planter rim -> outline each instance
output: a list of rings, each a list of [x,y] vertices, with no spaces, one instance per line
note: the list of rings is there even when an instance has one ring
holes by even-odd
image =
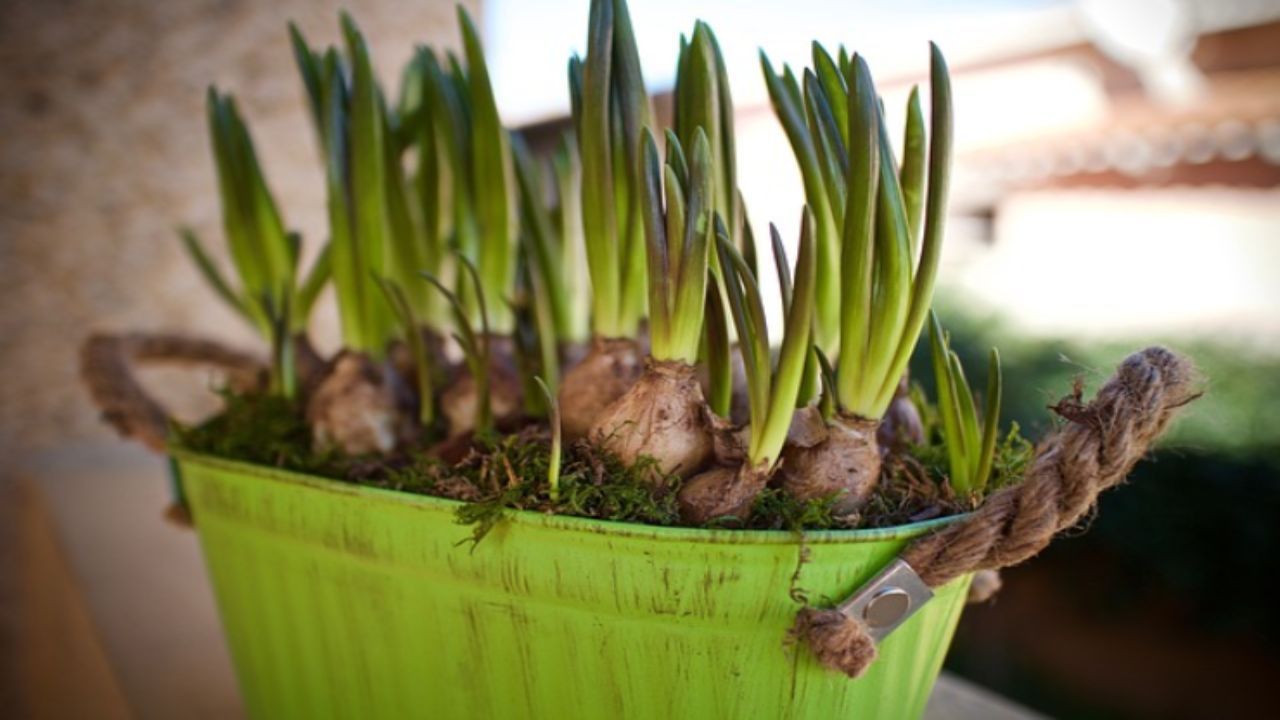
[[[595,534],[662,541],[697,542],[713,544],[758,545],[797,544],[843,544],[913,538],[963,518],[966,514],[946,516],[897,526],[851,530],[816,530],[810,531],[713,529],[651,525],[511,509],[505,511],[503,521],[522,525]],[[468,503],[447,498],[365,485],[284,469],[214,456],[171,445],[165,452],[172,460],[240,473],[264,475],[278,481],[326,492],[365,498],[387,504],[416,506],[424,509],[453,512]],[[175,467],[175,475],[181,472]]]

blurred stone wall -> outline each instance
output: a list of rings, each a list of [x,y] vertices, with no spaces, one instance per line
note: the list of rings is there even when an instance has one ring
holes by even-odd
[[[211,82],[236,95],[288,225],[301,231],[312,253],[325,232],[323,177],[286,31],[286,21],[295,20],[314,45],[338,42],[337,11],[345,6],[366,32],[384,88],[397,92],[400,70],[416,44],[459,46],[453,0],[274,0],[5,0],[0,3],[0,67],[7,97],[0,105],[0,368],[0,455],[10,467],[26,453],[54,449],[61,442],[104,441],[107,437],[78,381],[77,346],[91,330],[182,329],[249,345],[254,339],[216,300],[182,254],[173,229],[180,223],[195,226],[209,246],[222,253],[223,239],[204,114],[205,90]],[[479,0],[464,1],[478,21]],[[333,321],[319,334],[333,338]],[[332,317],[326,304],[317,315]]]

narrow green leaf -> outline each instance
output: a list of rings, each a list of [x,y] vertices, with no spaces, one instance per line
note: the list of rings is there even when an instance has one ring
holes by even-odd
[[[998,438],[1000,408],[1002,400],[1002,372],[999,352],[993,347],[989,355],[988,376],[986,390],[986,400],[983,424],[982,446],[979,452],[981,461],[974,479],[974,490],[981,492],[987,488],[992,471],[996,443]]]
[[[793,291],[792,287],[791,268],[782,238],[776,226],[771,222],[769,227],[776,274],[778,279],[784,316],[789,313],[791,307]]]
[[[294,22],[288,22],[288,30],[296,64],[302,77],[315,128],[321,136],[323,141],[324,113],[322,84],[323,80],[321,62],[319,57],[310,47]]]
[[[735,114],[725,61],[716,36],[707,25],[707,33],[715,62],[716,86],[718,93],[719,115],[721,119],[720,140],[717,148],[719,161],[717,179],[718,195],[722,197],[724,206],[717,208],[723,215],[752,270],[756,271],[754,248],[744,245],[745,241],[738,233],[745,220],[745,211],[737,181],[736,143],[734,118]]]
[[[583,133],[581,122],[584,116],[583,101],[583,64],[581,58],[576,54],[571,57],[568,66],[568,79],[571,108],[571,115],[574,125],[574,138],[581,138]]]
[[[674,286],[678,283],[679,273],[683,260],[686,213],[685,201],[687,184],[681,182],[672,166],[668,164],[663,169],[665,182],[664,195],[666,204],[665,215],[666,247],[665,264],[653,269],[662,272],[667,276],[665,281],[666,299],[664,312],[668,326],[674,311],[675,297]]]
[[[876,199],[879,194],[880,158],[877,132],[879,117],[875,88],[868,67],[859,55],[850,62],[849,93],[849,177],[841,259],[841,331],[839,341],[837,392],[840,406],[849,412],[857,411],[868,368],[867,354],[873,323],[873,280],[876,261],[874,238]]]
[[[717,249],[720,254],[724,291],[729,301],[729,308],[736,328],[747,381],[748,401],[752,426],[762,427],[766,420],[771,381],[771,363],[767,328],[763,306],[756,280],[741,255],[733,245],[726,232],[721,232],[717,226]]]
[[[655,358],[668,359],[672,350],[670,345],[671,333],[670,283],[668,249],[669,244],[662,204],[662,173],[656,143],[651,132],[647,128],[642,132],[641,149],[641,197],[642,217],[647,249],[651,353]]]
[[[413,360],[418,391],[419,407],[418,420],[423,427],[430,427],[435,422],[434,385],[432,375],[431,357],[427,350],[418,319],[403,288],[392,279],[374,276],[374,280],[383,293],[384,298],[398,322],[403,338]]]
[[[414,222],[409,205],[409,184],[405,176],[398,150],[389,142],[385,142],[384,179],[386,204],[386,215],[389,245],[388,274],[393,277],[418,317],[424,317],[430,311],[430,301],[433,296],[421,283],[414,282],[416,271],[439,272],[439,267],[428,259],[428,240],[420,224]],[[392,130],[386,123],[386,112],[384,107],[383,115],[384,121],[383,132],[384,138],[389,137]]]
[[[709,381],[708,404],[714,413],[723,418],[729,417],[732,403],[733,380],[731,350],[725,305],[718,287],[706,291],[705,328],[705,363],[707,368]],[[713,275],[709,282],[716,283]]]
[[[384,276],[386,272],[390,241],[387,214],[385,127],[380,96],[373,74],[372,65],[364,39],[349,17],[343,14],[343,25],[353,69],[350,104],[350,184],[352,224],[356,250],[366,275]],[[373,302],[372,291],[362,292],[365,330],[367,334],[365,351],[381,358],[390,335],[390,319],[384,303]]]
[[[734,186],[725,185],[732,180],[727,175],[724,130],[731,120],[722,116],[721,92],[717,70],[716,46],[709,26],[702,22],[697,22],[677,77],[676,98],[683,105],[675,110],[680,123],[677,127],[681,143],[687,147],[692,147],[695,133],[700,129],[704,132],[711,147],[712,164],[716,177],[712,207],[728,222],[735,221],[730,227],[736,231],[736,219],[733,209]]]
[[[865,417],[878,419],[882,417],[892,398],[880,392],[893,370],[894,352],[901,342],[908,321],[912,295],[911,259],[909,232],[894,160],[882,117],[879,126],[879,183],[875,223],[875,244],[874,293],[877,299],[867,354],[866,379],[860,403],[855,412]],[[900,372],[891,379],[895,386],[901,376]]]
[[[455,293],[450,291],[437,277],[428,273],[421,273],[422,277],[434,286],[449,303],[454,314],[455,339],[462,350],[476,386],[477,404],[477,414],[475,432],[482,435],[493,432],[493,419],[491,401],[489,330],[486,310],[482,294],[477,296],[481,323],[481,332],[477,333],[471,323],[468,310]],[[479,273],[472,262],[459,253],[456,257],[462,268],[463,276],[471,283],[479,283]]]
[[[845,144],[837,127],[831,107],[815,75],[807,69],[804,74],[804,97],[807,110],[807,121],[810,134],[815,138],[818,149],[819,163],[834,217],[843,217],[845,211],[846,193],[846,182],[849,161],[845,149]]]
[[[559,500],[559,484],[561,468],[562,442],[561,416],[556,393],[555,394],[539,376],[536,380],[545,398],[549,412],[549,423],[551,434],[548,463],[547,478],[550,498],[553,502]]]
[[[181,227],[178,231],[183,245],[192,261],[215,293],[234,311],[256,328],[257,324],[247,305],[232,288],[219,269],[216,263],[204,248],[198,237],[191,228]]]
[[[392,124],[394,140],[393,146],[397,158],[421,136],[422,126],[428,121],[424,90],[425,60],[426,48],[418,47],[402,72],[399,94],[393,112],[389,112],[389,118],[393,120]]]
[[[571,301],[565,281],[566,268],[561,265],[556,255],[555,240],[550,216],[544,201],[543,190],[538,169],[527,147],[519,136],[512,135],[512,151],[520,197],[520,211],[529,241],[540,283],[545,290],[557,335],[566,336],[570,331],[570,314],[569,305]]]
[[[259,300],[270,323],[271,363],[269,375],[269,390],[271,394],[291,399],[297,395],[297,376],[291,335],[288,326],[288,319],[290,315],[289,294],[287,290],[274,295],[265,293]]]
[[[559,261],[569,302],[567,306],[569,316],[561,332],[561,338],[578,343],[588,338],[590,320],[589,283],[583,234],[581,196],[582,171],[575,138],[566,132],[553,156],[553,164],[556,180],[558,204],[556,212],[559,243]]]
[[[294,332],[305,331],[315,302],[319,295],[332,277],[332,242],[324,244],[298,289],[293,302],[293,315],[292,326]]]
[[[622,93],[614,89],[614,111],[611,115],[611,146],[613,157],[615,217],[618,221],[617,232],[621,244],[622,276],[619,322],[628,335],[634,335],[647,310],[647,267],[643,228],[637,186],[638,162],[632,162],[635,152],[627,150],[630,145],[639,145],[639,137],[628,138],[621,105]]]
[[[912,258],[918,253],[923,215],[926,151],[926,140],[924,122],[919,96],[918,87],[913,86],[908,99],[906,123],[904,133],[904,150],[900,178],[910,231]]]
[[[249,186],[234,128],[234,105],[230,98],[221,97],[214,88],[210,87],[207,95],[210,132],[212,147],[218,179],[224,229],[231,257],[241,281],[247,306],[253,308],[262,334],[268,337],[270,330],[261,311],[260,300],[266,290],[267,274],[256,240],[256,230],[252,218],[251,200],[246,196]]]
[[[370,276],[355,233],[350,182],[348,95],[344,82],[342,69],[336,52],[331,50],[325,54],[324,73],[324,128],[323,137],[327,138],[325,158],[327,201],[331,239],[333,277],[343,336],[344,346],[357,351],[371,351],[376,344],[366,309],[370,299],[365,287]]]
[[[503,300],[510,295],[514,285],[516,225],[515,192],[508,134],[501,124],[482,48],[475,28],[466,10],[459,5],[458,15],[463,37],[468,76],[468,98],[471,111],[471,159],[474,169],[472,189],[480,231],[480,243],[477,266],[483,281],[480,292],[489,295],[487,304],[491,321],[498,332],[509,332],[512,325],[511,313]]]
[[[908,363],[931,305],[943,240],[952,153],[953,119],[950,79],[945,60],[937,46],[931,43],[931,108],[929,162],[924,230],[918,267],[914,274],[910,312],[890,369],[877,402],[887,407],[898,382]]]
[[[949,350],[936,314],[930,313],[930,338],[931,356],[938,397],[937,407],[942,424],[943,438],[949,460],[950,478],[953,490],[958,494],[968,494],[972,485],[969,473],[969,464],[966,456],[956,398],[955,383],[949,360]]]
[[[812,51],[815,73],[823,89],[823,95],[829,102],[834,121],[834,125],[841,138],[843,146],[849,144],[848,89],[842,72],[822,45],[815,41],[812,45]]]
[[[954,395],[960,420],[962,444],[965,449],[967,460],[969,464],[969,475],[971,479],[975,477],[980,461],[978,452],[981,440],[976,407],[970,387],[958,357],[954,351],[949,351],[948,358],[955,391]]]
[[[690,168],[690,184],[688,188],[679,265],[669,269],[676,273],[675,298],[670,308],[674,356],[691,364],[696,362],[698,343],[702,332],[703,312],[705,308],[706,281],[709,248],[714,241],[714,172],[712,150],[707,135],[699,130],[695,131]]]
[[[594,333],[605,336],[621,336],[625,331],[619,318],[622,283],[618,239],[616,235],[612,162],[609,116],[613,34],[613,0],[592,0],[590,8],[587,54],[582,73],[581,118],[578,122],[583,170],[582,201],[588,263],[592,284],[593,310],[592,317]]]
[[[757,433],[753,431],[752,446],[749,454],[753,464],[772,463],[777,459],[785,442],[811,347],[810,337],[815,300],[816,256],[814,245],[814,219],[807,207],[803,216],[792,298],[786,317],[784,336],[779,358],[777,371],[771,386],[768,408],[764,427]]]
[[[759,275],[759,270],[756,244],[753,229],[749,220],[744,199],[740,190],[736,193],[738,198],[737,205],[740,216],[740,250],[743,254],[744,258],[754,274]]]
[[[770,223],[770,235],[781,294],[784,314],[790,313],[793,292],[792,287],[791,268],[781,236],[776,227]],[[818,351],[810,342],[811,350],[805,366],[800,389],[796,399],[796,407],[803,407],[809,404],[810,400],[820,393],[822,379],[819,374]],[[802,218],[811,215],[806,206]]]
[[[671,168],[679,182],[681,188],[688,187],[690,182],[688,164],[684,153],[681,139],[669,129],[665,131],[666,150],[665,164]]]
[[[799,165],[805,190],[806,201],[815,217],[817,232],[819,274],[817,280],[817,326],[815,343],[827,352],[835,351],[840,333],[840,279],[839,266],[840,250],[839,229],[823,178],[816,142],[809,132],[803,111],[803,100],[794,76],[788,68],[782,78],[776,75],[766,56],[761,52],[761,63],[772,106],[788,138]]]

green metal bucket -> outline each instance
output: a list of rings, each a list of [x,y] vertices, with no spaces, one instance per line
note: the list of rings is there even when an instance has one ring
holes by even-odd
[[[471,529],[455,523],[456,502],[364,487],[182,453],[175,459],[186,498],[192,510],[247,710],[256,718],[409,718],[911,718],[921,716],[964,604],[969,578],[953,582],[881,644],[879,660],[858,681],[822,668],[804,647],[785,642],[799,605],[792,591],[801,591],[813,601],[841,599],[881,569],[908,541],[939,523],[923,523],[886,530],[793,533],[662,528],[515,512],[475,547],[464,541]]]

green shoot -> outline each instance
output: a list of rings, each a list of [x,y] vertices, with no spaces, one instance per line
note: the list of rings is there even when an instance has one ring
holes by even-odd
[[[269,380],[269,393],[289,399],[295,398],[297,391],[297,377],[294,352],[294,346],[289,328],[289,321],[291,314],[289,304],[289,295],[285,293],[280,307],[274,306],[271,297],[263,297],[263,303],[272,322],[270,342],[272,352]]]
[[[519,263],[519,281],[513,305],[515,312],[515,328],[513,333],[516,349],[516,363],[520,376],[526,413],[532,417],[545,416],[549,409],[534,385],[540,376],[553,390],[558,390],[560,374],[559,349],[551,296],[546,280],[547,272],[543,267],[530,231],[521,235]]]
[[[367,325],[360,350],[380,358],[393,334],[389,309],[376,296],[372,286],[373,278],[387,274],[391,244],[387,207],[388,202],[386,142],[386,128],[381,95],[373,75],[372,64],[364,38],[348,15],[342,14],[341,21],[351,65],[351,80],[349,108],[349,176],[345,178],[350,199],[351,230],[368,275],[360,279]]]
[[[438,274],[442,270],[449,235],[455,223],[453,202],[456,191],[454,185],[461,173],[453,161],[456,151],[456,105],[441,97],[442,76],[435,55],[428,48],[419,48],[411,65],[418,70],[406,73],[401,110],[414,113],[412,120],[402,117],[401,131],[406,137],[398,141],[416,148],[417,164],[411,182],[410,206],[415,223],[420,228],[422,269]],[[434,330],[440,330],[447,325],[447,313],[437,294],[429,294],[417,310],[423,323]],[[412,287],[420,287],[422,283],[414,283]],[[417,84],[414,91],[409,84]]]
[[[770,224],[770,236],[773,253],[775,269],[778,278],[784,315],[789,313],[793,295],[791,268],[782,238],[776,227]],[[813,345],[806,363],[800,391],[797,396],[797,408],[808,405],[820,389],[820,370],[818,356],[822,351]],[[749,261],[747,265],[756,271]],[[749,230],[750,225],[746,223],[745,227]]]
[[[476,385],[477,409],[475,433],[482,436],[491,434],[495,428],[491,404],[490,359],[490,328],[483,293],[477,293],[478,313],[482,329],[478,334],[470,322],[466,308],[456,293],[452,292],[436,277],[428,273],[421,273],[422,277],[434,286],[448,302],[453,312],[456,330],[453,336],[464,354],[468,368]],[[480,276],[474,264],[464,256],[458,254],[458,260],[465,272],[464,277],[476,287],[480,281]]]
[[[863,59],[840,50],[836,59],[816,42],[813,48],[814,69],[804,71],[802,83],[787,66],[779,76],[762,54],[762,64],[771,101],[796,155],[809,204],[815,216],[819,258],[815,346],[837,359],[836,396],[841,410],[870,419],[883,417],[920,335],[933,292],[941,246],[951,154],[951,101],[947,66],[936,46],[931,46],[931,144],[927,141],[918,92],[913,92],[908,103],[904,159],[900,168],[893,156],[873,82]]]
[[[514,286],[515,186],[506,131],[501,127],[476,32],[465,12],[458,12],[468,69],[450,54],[443,65],[432,51],[420,48],[403,76],[399,103],[390,108],[377,83],[365,39],[347,14],[341,16],[345,55],[331,48],[322,54],[311,49],[295,27],[289,28],[296,58],[324,152],[328,186],[333,275],[346,346],[377,356],[394,334],[396,313],[373,287],[375,276],[396,281],[418,320],[437,330],[446,325],[445,308],[424,284],[411,281],[420,270],[438,277],[444,269],[445,247],[451,243],[476,263],[485,282],[471,285],[488,293],[495,325],[503,332],[510,330],[510,313],[504,302]],[[472,323],[477,319],[479,302],[472,291],[460,294]],[[404,150],[414,145],[417,169],[411,180],[403,167]]]
[[[258,320],[254,315],[255,310],[245,298],[232,288],[193,230],[187,227],[181,227],[178,232],[187,253],[212,289],[227,305],[249,323],[258,328]]]
[[[474,201],[480,241],[474,259],[482,282],[477,285],[475,306],[470,308],[472,318],[484,307],[488,308],[493,329],[501,333],[510,332],[513,322],[510,309],[503,301],[511,295],[515,280],[515,252],[517,225],[516,195],[509,136],[500,121],[482,49],[474,25],[465,9],[458,7],[458,16],[463,38],[467,65],[466,92],[470,133],[471,195]]]
[[[385,278],[375,278],[399,324],[414,365],[419,401],[419,422],[422,427],[429,428],[434,424],[436,417],[431,357],[426,346],[418,320],[404,290],[395,281]]]
[[[590,12],[586,61],[571,60],[569,76],[574,115],[583,167],[582,214],[589,272],[592,284],[592,321],[594,334],[605,337],[635,337],[644,309],[645,269],[640,202],[640,189],[634,168],[638,167],[638,139],[642,128],[654,126],[651,105],[644,86],[634,37],[625,0],[592,0]]]
[[[947,449],[950,482],[956,493],[962,495],[981,494],[986,488],[991,476],[996,446],[1002,390],[1002,377],[999,353],[993,348],[989,357],[986,404],[980,425],[977,407],[956,353],[950,349],[948,336],[944,333],[935,313],[931,313],[930,347],[938,395],[938,411],[943,439]]]
[[[699,21],[695,25],[690,42],[682,36],[674,93],[675,135],[684,147],[693,147],[695,132],[699,129],[706,133],[710,144],[715,178],[713,208],[724,220],[737,244],[741,247],[741,234],[744,215],[736,180],[736,166],[732,100],[723,58],[713,31],[706,23]]]
[[[923,217],[927,142],[923,113],[920,102],[918,87],[913,86],[908,97],[906,123],[904,133],[904,155],[899,173],[911,240],[911,252],[913,259],[919,250],[921,225]]]
[[[316,300],[332,278],[332,245],[327,243],[321,249],[310,269],[293,295],[292,310],[292,331],[295,333],[303,331],[306,327]]]
[[[549,409],[549,423],[551,435],[547,476],[550,498],[554,502],[559,500],[559,485],[562,457],[562,436],[559,406],[556,393],[550,389],[540,376],[535,378]]]
[[[292,337],[305,331],[313,302],[328,281],[330,270],[329,247],[323,249],[299,288],[297,282],[301,240],[296,234],[286,232],[276,204],[259,165],[253,143],[232,99],[211,88],[208,94],[208,114],[226,238],[239,286],[233,285],[192,230],[182,227],[178,233],[189,256],[216,294],[272,344],[272,392],[293,396],[297,386],[292,348]]]
[[[800,168],[807,204],[815,219],[815,237],[819,269],[815,291],[817,295],[815,345],[830,355],[836,354],[841,331],[840,308],[842,304],[840,273],[833,269],[839,267],[841,252],[840,229],[843,225],[844,210],[833,205],[835,199],[831,197],[816,139],[810,131],[799,87],[790,69],[784,66],[783,76],[776,74],[768,58],[761,52],[761,64],[771,102],[791,145]]]
[[[520,196],[520,215],[523,227],[522,244],[529,257],[529,264],[534,273],[536,294],[548,304],[553,335],[561,336],[569,331],[572,299],[569,295],[566,276],[570,270],[558,262],[561,256],[558,245],[561,238],[554,232],[551,215],[545,203],[545,196],[538,167],[522,140],[515,135],[512,145]]]
[[[855,54],[844,67],[843,78],[833,77],[835,64],[820,46],[814,47],[818,73],[806,72],[805,91],[809,134],[801,148],[813,148],[813,157],[802,157],[802,170],[825,178],[815,191],[825,188],[843,231],[838,269],[840,294],[836,397],[841,411],[870,419],[882,418],[917,342],[931,301],[940,254],[951,153],[951,111],[949,81],[945,62],[935,46],[931,46],[932,127],[925,198],[924,159],[926,142],[918,95],[909,100],[904,161],[900,169],[892,150],[874,83],[865,61]],[[846,122],[844,131],[835,125],[841,116]]]
[[[566,302],[561,305],[564,315],[556,320],[557,334],[563,341],[580,342],[587,340],[590,329],[589,279],[586,262],[581,201],[582,170],[576,140],[567,132],[554,151],[552,158],[558,202],[553,213],[554,225],[558,240],[558,254],[555,263],[559,269]]]
[[[648,259],[651,355],[654,359],[682,361],[691,365],[696,364],[704,317],[709,251],[713,229],[712,204],[714,186],[711,150],[705,132],[695,132],[687,185],[681,182],[678,171],[669,163],[661,167],[657,146],[652,134],[645,128],[641,142],[642,163],[641,167],[643,223]],[[664,209],[662,176],[666,176]],[[674,152],[681,151],[677,139]]]
[[[209,121],[222,205],[224,229],[233,261],[244,286],[243,304],[256,321],[263,337],[270,337],[272,318],[265,308],[268,303],[278,309],[283,303],[283,296],[293,284],[295,269],[293,249],[259,166],[251,139],[232,98],[210,88],[208,94]],[[205,252],[192,252],[199,264],[199,256],[208,257]],[[198,245],[192,235],[188,243],[189,248]]]
[[[706,293],[705,323],[706,327],[702,358],[709,375],[709,389],[707,400],[709,407],[718,415],[725,418],[730,417],[733,386],[731,347],[728,322],[724,301],[717,287],[716,291]],[[715,283],[714,277],[709,281]]]
[[[945,60],[937,46],[931,43],[931,115],[927,189],[920,255],[912,280],[910,307],[905,327],[873,407],[880,412],[873,417],[881,416],[890,403],[899,381],[905,371],[930,309],[941,253],[950,180],[953,132],[953,118],[949,72]]]
[[[768,331],[757,281],[746,261],[729,240],[722,224],[718,227],[717,246],[722,266],[722,281],[739,337],[746,370],[751,419],[748,459],[753,466],[772,465],[783,448],[810,355],[815,304],[816,256],[814,222],[812,214],[806,206],[802,222],[800,244],[790,305],[787,310],[784,337],[776,368],[770,361]]]

